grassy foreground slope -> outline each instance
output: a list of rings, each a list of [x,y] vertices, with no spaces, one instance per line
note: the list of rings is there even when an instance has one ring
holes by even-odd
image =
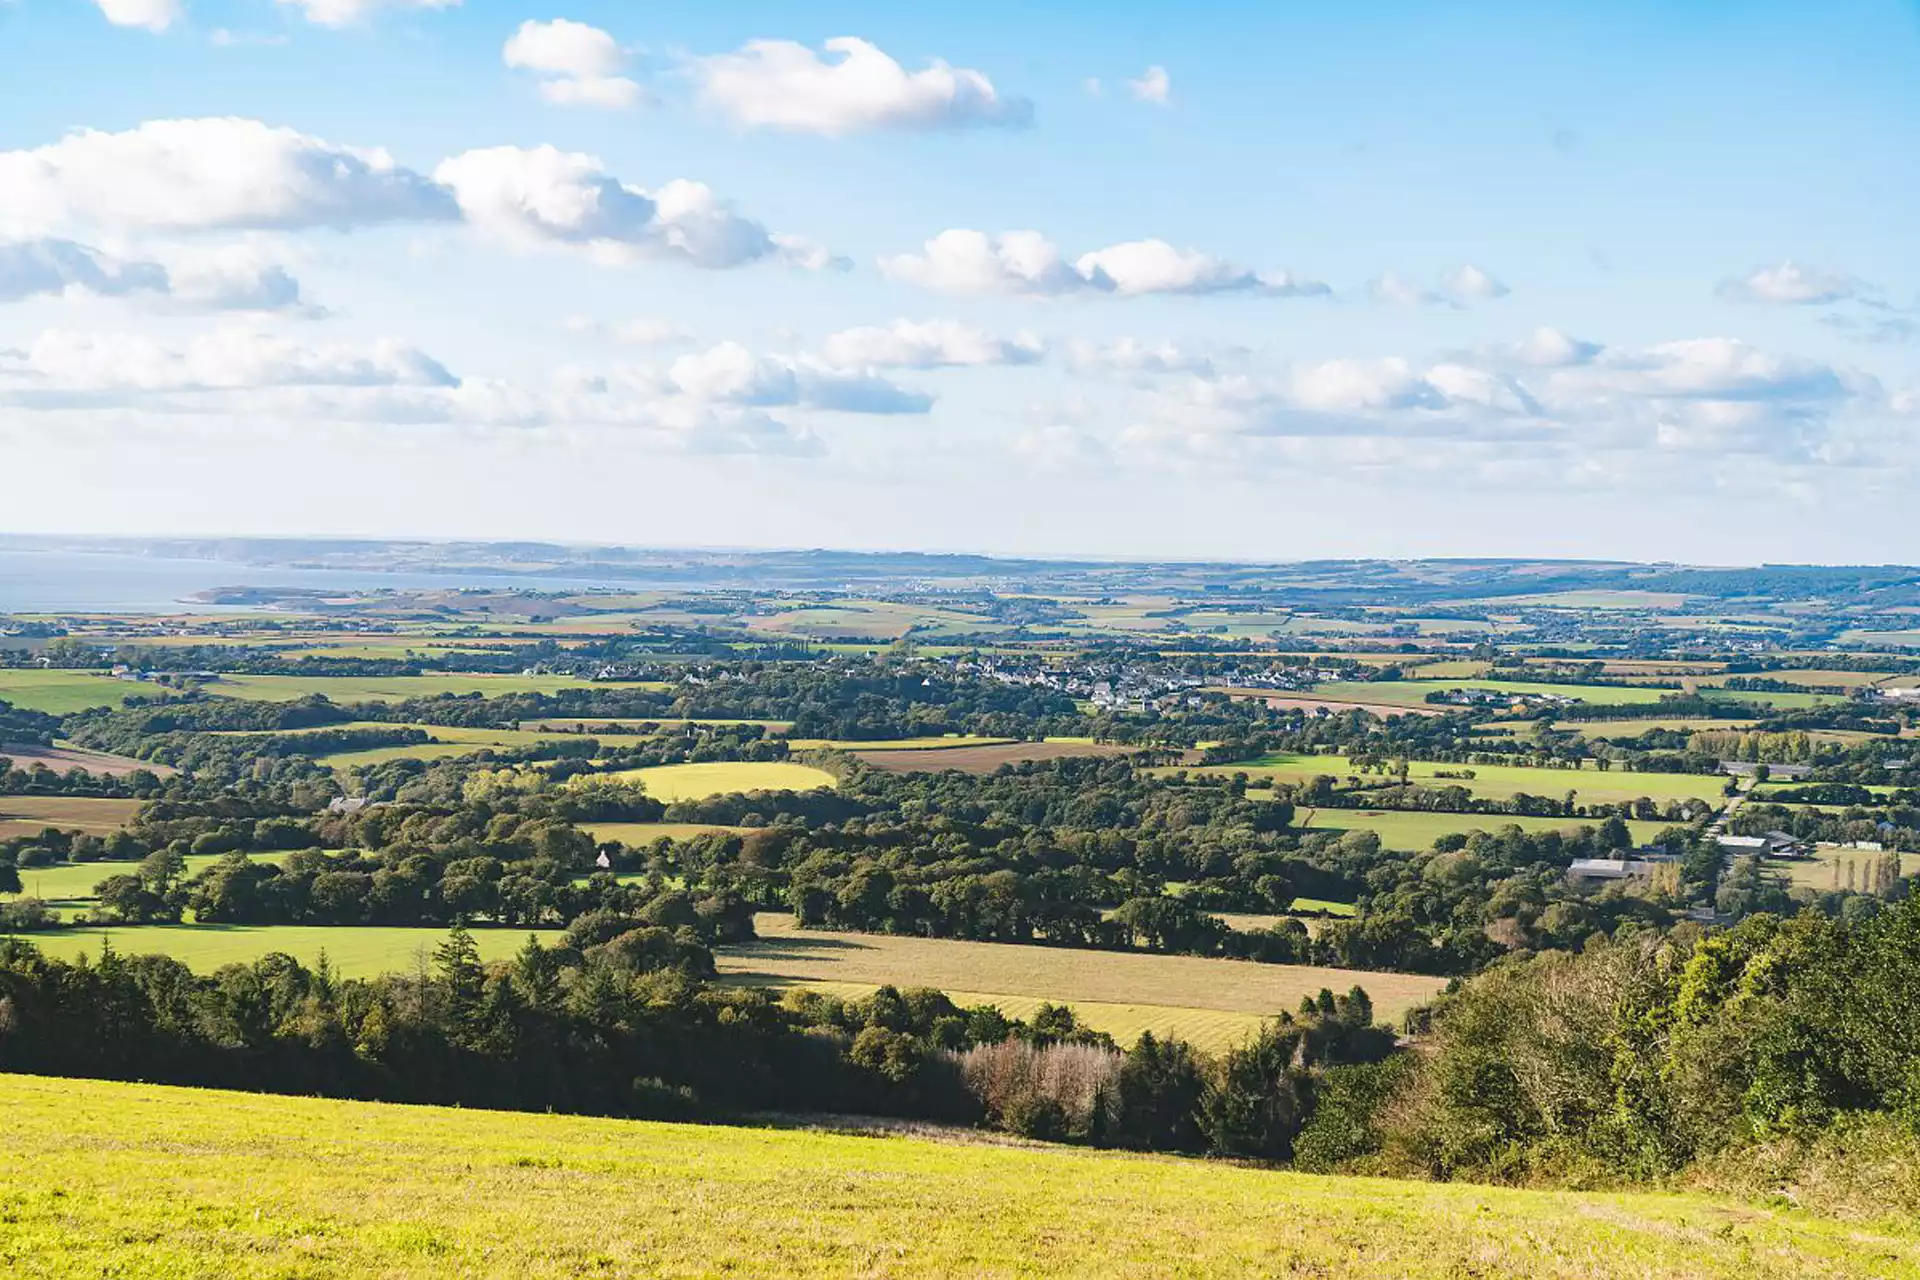
[[[1523,1192],[1454,1185],[1321,1178],[1175,1160],[887,1138],[394,1106],[0,1075],[0,1275],[38,1279],[104,1275],[262,1277],[868,1275],[1741,1277],[1902,1276],[1920,1274],[1920,1237],[1690,1197]]]

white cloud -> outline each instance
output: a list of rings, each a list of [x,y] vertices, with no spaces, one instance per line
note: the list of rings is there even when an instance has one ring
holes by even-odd
[[[842,371],[754,354],[738,343],[726,342],[701,352],[681,356],[665,371],[666,388],[698,400],[754,407],[796,406],[863,414],[924,414],[932,407],[932,397],[905,389],[878,376]]]
[[[926,242],[920,253],[884,257],[879,263],[884,274],[940,292],[975,295],[996,294],[1056,296],[1079,292],[1107,292],[1123,296],[1243,292],[1268,296],[1310,296],[1328,293],[1325,284],[1297,279],[1286,273],[1260,274],[1195,251],[1179,249],[1159,239],[1128,242],[1087,253],[1068,265],[1055,245],[1037,232],[1019,231],[991,237],[976,230],[952,229]]]
[[[541,77],[538,88],[546,100],[561,105],[586,105],[613,108],[632,107],[646,98],[639,83],[622,75],[627,55],[610,34],[600,29],[564,18],[546,22],[527,20],[504,44],[502,54],[506,66],[537,72]]]
[[[1538,367],[1552,367],[1582,364],[1591,360],[1603,350],[1600,344],[1577,339],[1559,330],[1549,327],[1543,327],[1508,349],[1512,357],[1521,364]]]
[[[1148,393],[1138,404],[1140,419],[1124,438],[1155,454],[1243,467],[1259,460],[1321,458],[1425,465],[1432,457],[1378,443],[1415,440],[1511,467],[1551,458],[1562,467],[1683,452],[1788,465],[1871,457],[1857,429],[1893,404],[1874,381],[1798,357],[1765,352],[1731,339],[1695,339],[1637,348],[1608,348],[1547,330],[1515,345],[1423,364],[1400,358],[1309,361],[1254,375],[1198,376]],[[1309,451],[1274,446],[1283,441],[1342,441]]]
[[[428,179],[397,164],[386,152],[341,146],[288,129],[239,118],[156,120],[119,133],[83,129],[38,149],[0,152],[0,232],[30,235],[81,226],[131,230],[163,230],[345,228],[385,222],[449,220],[458,215],[452,199]]]
[[[95,0],[107,22],[115,26],[136,27],[155,32],[163,32],[184,15],[180,0]]]
[[[1031,104],[1021,97],[1003,98],[985,75],[935,59],[922,71],[910,72],[882,50],[859,38],[841,37],[825,41],[826,59],[802,44],[777,40],[754,40],[733,53],[697,59],[692,63],[702,101],[741,125],[833,136],[886,128],[913,130],[990,125],[1022,126],[1031,120]]]
[[[1103,440],[1073,425],[1052,424],[1023,432],[1012,441],[1011,449],[1015,457],[1037,470],[1048,472],[1102,472],[1112,468],[1113,461],[1112,450]]]
[[[672,346],[691,340],[692,333],[677,323],[661,317],[638,317],[612,324],[576,316],[565,321],[566,331],[576,336],[606,339],[625,345],[641,347]]]
[[[1719,291],[1722,296],[1733,300],[1782,305],[1821,305],[1842,301],[1856,296],[1864,290],[1863,282],[1843,274],[1806,268],[1789,261],[1776,266],[1758,269],[1745,278],[1723,281]]]
[[[1020,365],[1036,363],[1044,356],[1044,347],[1036,336],[1021,334],[1007,340],[949,319],[916,323],[902,319],[889,326],[852,328],[828,336],[821,345],[821,357],[830,365],[841,368],[880,367],[927,369],[954,366]]]
[[[1214,357],[1170,343],[1149,343],[1129,337],[1103,344],[1076,339],[1067,346],[1068,365],[1078,372],[1094,374],[1129,374],[1152,375],[1181,374],[1209,377],[1216,372]]]
[[[1147,68],[1140,77],[1128,80],[1127,85],[1133,97],[1139,101],[1163,106],[1170,105],[1170,77],[1163,67],[1156,65]]]
[[[157,263],[119,261],[86,246],[65,240],[50,238],[0,244],[0,302],[12,302],[35,296],[87,293],[102,296],[122,296],[143,292],[165,292],[168,285],[167,271]]]
[[[1506,296],[1510,291],[1508,287],[1477,266],[1466,263],[1447,276],[1444,287],[1449,295],[1456,300],[1490,300]]]
[[[1471,302],[1492,300],[1506,296],[1510,291],[1507,286],[1480,268],[1469,264],[1461,266],[1446,276],[1438,289],[1429,289],[1388,270],[1368,283],[1368,294],[1375,302],[1406,307],[1433,305],[1463,306]]]
[[[338,28],[350,26],[366,21],[386,10],[437,10],[458,7],[462,0],[278,0],[278,4],[300,8],[307,20],[318,25]]]
[[[92,295],[102,297],[151,297],[188,309],[267,311],[314,311],[303,301],[300,283],[274,255],[252,244],[174,247],[158,254],[135,257],[116,256],[69,240],[44,238],[0,244],[0,304],[37,296]]]
[[[51,331],[41,334],[26,351],[0,357],[0,396],[27,400],[106,393],[196,392],[296,386],[400,386],[447,387],[458,382],[441,364],[410,345],[386,340],[363,347],[335,344],[307,345],[253,328],[228,328],[197,335],[184,345],[170,346],[145,336]]]
[[[467,220],[484,232],[522,247],[561,246],[584,250],[602,262],[625,263],[654,258],[679,260],[703,267],[724,268],[764,259],[779,259],[804,268],[839,264],[812,243],[771,235],[763,225],[739,215],[702,184],[678,179],[652,192],[626,185],[607,173],[597,158],[544,146],[528,149],[504,146],[466,152],[440,163],[433,176],[450,190]]]

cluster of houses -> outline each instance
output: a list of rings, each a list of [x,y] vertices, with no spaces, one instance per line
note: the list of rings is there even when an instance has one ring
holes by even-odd
[[[951,662],[956,674],[1007,684],[1044,688],[1090,702],[1099,711],[1142,711],[1198,704],[1197,691],[1205,686],[1299,692],[1342,678],[1342,671],[1316,667],[1267,666],[1256,670],[1231,669],[1206,675],[1168,670],[1159,664],[1101,663],[1057,667],[1033,658],[989,656],[977,658],[956,658]]]

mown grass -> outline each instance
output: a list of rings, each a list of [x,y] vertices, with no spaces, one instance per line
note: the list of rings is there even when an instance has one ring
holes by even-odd
[[[515,693],[556,693],[564,690],[603,687],[598,683],[562,676],[540,676],[430,673],[414,676],[358,677],[251,675],[226,676],[205,686],[207,693],[250,700],[292,701],[319,693],[337,704],[379,701],[395,701],[448,694],[459,696],[478,693],[491,698]],[[656,682],[603,682],[607,688],[664,690],[672,686]]]
[[[1414,761],[1408,767],[1409,782],[1433,788],[1460,786],[1476,797],[1506,800],[1520,794],[1557,798],[1572,790],[1585,802],[1621,802],[1647,797],[1657,800],[1698,798],[1717,805],[1725,780],[1717,775],[1701,775],[1549,768],[1518,765],[1470,765]],[[1369,786],[1385,786],[1396,780],[1394,774],[1359,773],[1346,757],[1335,755],[1299,755],[1282,753],[1247,762],[1186,769],[1189,777],[1196,780],[1223,779],[1244,772],[1251,783],[1272,782],[1301,783],[1322,775],[1341,780],[1356,776]],[[1481,823],[1500,821],[1500,815],[1475,815]],[[1441,773],[1459,774],[1471,771],[1474,777],[1440,777]],[[1180,770],[1162,768],[1154,772],[1166,775]]]
[[[20,870],[24,894],[50,900],[92,900],[95,896],[93,889],[96,884],[113,876],[135,874],[139,864],[122,860],[79,863],[60,863],[46,867],[25,867]],[[221,855],[187,855],[183,858],[188,876],[197,874],[220,860]],[[250,855],[255,861],[276,863],[288,856],[283,853],[269,852]]]
[[[1052,1001],[1079,1007],[1083,1004],[1150,1006],[1169,1011],[1210,1011],[1262,1017],[1295,1010],[1303,997],[1328,989],[1343,993],[1356,984],[1366,988],[1380,1017],[1390,1019],[1439,992],[1445,980],[1426,976],[1204,958],[795,929],[792,916],[765,912],[755,918],[760,942],[719,949],[718,960],[722,974],[742,982],[777,984],[818,982],[919,987]]]
[[[103,673],[50,669],[9,669],[0,670],[0,699],[17,707],[57,715],[64,715],[95,707],[119,707],[130,694],[153,695],[159,686],[120,680]]]
[[[0,1272],[24,1280],[117,1276],[420,1280],[444,1276],[583,1277],[1243,1276],[1456,1278],[1521,1276],[1552,1280],[1669,1276],[1738,1280],[1915,1275],[1920,1253],[1913,1224],[1868,1228],[1706,1197],[1547,1192],[1303,1175],[1175,1159],[909,1136],[860,1136],[794,1127],[734,1128],[378,1104],[0,1075],[7,1159],[0,1163]]]
[[[1529,832],[1559,831],[1568,832],[1598,825],[1598,820],[1529,817],[1521,816],[1323,808],[1296,812],[1295,825],[1311,831],[1338,831],[1367,830],[1377,833],[1384,848],[1413,852],[1429,850],[1440,836],[1478,831],[1496,832],[1514,824]],[[1669,824],[1631,819],[1627,824],[1636,843],[1648,843]]]
[[[766,790],[804,791],[838,785],[835,776],[821,769],[790,762],[723,762],[663,765],[611,773],[581,776],[640,782],[648,796],[667,802],[703,799],[715,795]]]
[[[28,941],[52,957],[71,960],[83,953],[97,959],[106,940],[121,954],[165,954],[197,972],[208,973],[230,963],[249,963],[274,952],[289,955],[307,965],[316,965],[323,952],[335,971],[348,978],[414,971],[448,937],[446,929],[368,926],[227,925],[183,924],[179,925],[88,926],[31,934]],[[507,960],[525,944],[528,929],[475,928],[472,933],[484,961]],[[558,931],[542,931],[541,936],[550,943],[558,937]]]

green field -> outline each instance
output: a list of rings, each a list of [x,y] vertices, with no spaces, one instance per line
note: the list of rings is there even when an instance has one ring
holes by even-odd
[[[93,886],[112,876],[134,874],[139,864],[127,862],[91,862],[87,863],[61,863],[46,867],[20,869],[24,895],[52,901],[81,901],[94,899]],[[220,860],[220,855],[187,855],[184,859],[188,875],[194,875]],[[264,862],[278,862],[287,855],[279,853],[253,854],[254,860]]]
[[[1569,832],[1598,825],[1597,820],[1395,811],[1322,808],[1297,812],[1294,824],[1312,831],[1368,830],[1377,833],[1384,848],[1416,852],[1429,850],[1440,836],[1477,831],[1495,832],[1514,824],[1529,832],[1556,831]],[[1636,843],[1647,844],[1667,823],[1632,820],[1627,823]]]
[[[1315,695],[1354,703],[1425,707],[1430,693],[1464,689],[1486,690],[1517,697],[1557,696],[1596,705],[1617,706],[1653,705],[1680,691],[1635,685],[1611,686],[1530,682],[1467,678],[1459,679],[1380,681],[1344,681],[1321,684],[1313,689]],[[1817,693],[1748,693],[1701,687],[1698,695],[1718,700],[1745,702],[1787,709],[1802,709],[1844,701],[1844,695]]]
[[[639,781],[649,796],[667,802],[702,799],[715,795],[763,790],[806,790],[837,786],[837,778],[823,770],[790,762],[718,762],[656,766],[607,774],[581,775],[588,778],[611,778],[626,782]]]
[[[1648,796],[1657,801],[1695,798],[1718,804],[1724,779],[1714,775],[1640,773],[1617,770],[1543,768],[1518,765],[1470,765],[1411,761],[1408,774],[1410,782],[1431,787],[1462,786],[1477,798],[1508,799],[1519,794],[1559,798],[1571,789],[1584,802],[1621,802]],[[1228,778],[1243,772],[1255,786],[1263,781],[1301,783],[1323,775],[1340,780],[1358,776],[1370,785],[1385,785],[1392,778],[1378,773],[1358,774],[1344,756],[1276,754],[1252,761],[1185,770],[1193,780]],[[1458,773],[1472,771],[1474,778],[1439,778],[1439,772]],[[1180,771],[1168,768],[1153,771],[1164,776]],[[1482,821],[1495,821],[1498,815],[1480,815]]]
[[[258,701],[291,701],[319,694],[338,704],[377,701],[396,701],[449,694],[459,696],[477,693],[490,697],[516,693],[557,693],[568,689],[603,688],[665,690],[673,686],[656,682],[591,682],[564,676],[478,675],[432,673],[415,676],[357,677],[228,675],[205,686],[206,693]]]
[[[70,960],[83,952],[97,958],[105,938],[122,954],[166,954],[198,972],[210,972],[229,963],[249,963],[269,953],[285,953],[308,965],[316,964],[322,953],[343,977],[366,977],[413,970],[448,937],[445,929],[366,926],[228,925],[88,926],[32,935],[31,942],[49,955]],[[529,930],[476,928],[472,933],[484,961],[507,960],[525,944]],[[558,932],[544,933],[550,941]]]
[[[1518,697],[1555,695],[1591,703],[1613,705],[1654,704],[1668,691],[1648,688],[1536,683],[1478,678],[1458,679],[1377,681],[1343,681],[1317,685],[1313,691],[1318,696],[1347,699],[1356,702],[1425,707],[1428,694],[1461,689],[1488,690]]]
[[[1869,852],[1834,849],[1820,851],[1811,859],[1767,860],[1762,865],[1786,878],[1793,887],[1825,892],[1848,888],[1848,868],[1852,868],[1856,886],[1864,890],[1869,883],[1870,870],[1884,855]],[[1900,855],[1903,876],[1920,875],[1920,854],[1904,853]],[[1835,877],[1836,866],[1838,870],[1838,884]]]
[[[1318,1177],[1210,1162],[954,1139],[677,1124],[395,1105],[0,1075],[8,1160],[0,1173],[0,1269],[19,1280],[68,1280],[102,1276],[425,1280],[429,1277],[1042,1277],[1281,1276],[1330,1278],[1605,1280],[1667,1276],[1706,1280],[1913,1276],[1920,1267],[1920,1231],[1912,1223],[1865,1225],[1698,1196],[1511,1190],[1468,1185]]]
[[[62,715],[96,707],[118,707],[130,694],[153,696],[161,691],[159,686],[116,679],[103,673],[50,669],[8,669],[0,669],[0,699],[21,708]]]

